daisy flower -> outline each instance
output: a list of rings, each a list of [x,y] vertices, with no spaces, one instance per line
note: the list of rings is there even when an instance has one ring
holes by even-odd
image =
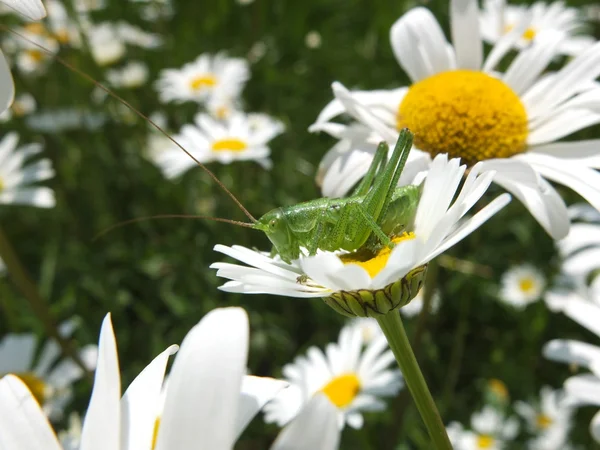
[[[491,44],[495,44],[504,36],[515,28],[523,17],[527,16],[531,17],[529,25],[522,34],[520,39],[515,42],[514,46],[522,50],[532,44],[539,35],[549,31],[564,35],[557,51],[569,55],[578,55],[595,43],[594,37],[582,35],[586,28],[583,14],[575,8],[567,7],[563,1],[557,1],[550,3],[536,2],[531,5],[507,5],[505,0],[485,0],[480,15],[480,30],[482,39]]]
[[[30,115],[26,119],[26,125],[33,130],[46,133],[60,133],[65,131],[83,129],[92,131],[101,128],[105,123],[107,119],[106,115],[102,112],[97,112],[79,108],[62,108],[64,109],[46,110]]]
[[[47,22],[49,31],[60,44],[69,45],[76,48],[80,48],[82,43],[81,35],[78,23],[70,18],[67,10],[63,4],[57,0],[47,0],[46,5],[48,13]]]
[[[61,419],[65,408],[70,402],[72,398],[72,385],[84,376],[82,368],[70,359],[61,359],[61,351],[59,346],[54,340],[48,340],[42,345],[37,358],[38,339],[33,333],[27,334],[7,334],[0,342],[0,377],[10,373],[19,377],[28,387],[48,417],[53,420]],[[94,370],[97,353],[96,345],[90,345],[80,351],[80,357],[89,370]],[[63,337],[70,337],[76,326],[74,320],[61,325],[59,331]]]
[[[539,404],[531,404],[521,401],[517,401],[514,406],[515,410],[525,421],[530,432],[534,435],[533,439],[529,441],[528,446],[531,450],[563,450],[567,442],[568,434],[571,426],[573,410],[562,390],[554,390],[546,386],[540,390],[540,399]]]
[[[256,160],[265,170],[273,166],[269,158],[270,150],[267,143],[283,131],[283,125],[277,121],[257,127],[244,113],[238,112],[225,121],[218,121],[204,113],[199,113],[195,118],[195,125],[184,125],[179,133],[173,137],[199,161],[203,163],[215,161],[225,164],[241,160]],[[154,154],[153,160],[161,169],[167,178],[174,178],[197,165],[190,157],[178,147],[171,143],[168,149]]]
[[[423,289],[421,289],[413,299],[399,311],[406,317],[412,318],[420,314],[423,308]],[[439,291],[434,291],[431,301],[430,308],[430,312],[434,314],[439,310],[441,303],[441,299]]]
[[[376,319],[368,317],[356,317],[358,318],[351,319],[348,325],[349,326],[357,328],[360,332],[363,342],[367,345],[369,344],[383,334],[379,325]]]
[[[43,74],[59,50],[59,43],[46,26],[41,23],[37,22],[27,24],[15,30],[27,39],[26,40],[14,35],[7,35],[3,42],[3,47],[8,51],[14,54],[14,62],[18,70],[23,73],[29,75],[39,75]],[[38,45],[44,47],[49,53],[39,48]]]
[[[124,41],[118,34],[115,25],[107,22],[92,26],[86,30],[90,51],[93,58],[98,65],[103,66],[107,66],[116,63],[124,57],[126,52],[126,46]]]
[[[333,87],[336,99],[323,110],[310,130],[326,132],[347,143],[345,151],[334,149],[320,175],[327,182],[322,188],[326,196],[347,179],[360,179],[370,164],[347,164],[348,153],[355,153],[355,142],[396,141],[400,128],[407,127],[416,135],[414,159],[421,163],[440,153],[446,153],[452,158],[459,157],[470,166],[481,161],[481,171],[492,170],[497,171],[494,181],[515,195],[553,238],[559,239],[567,234],[569,227],[567,209],[562,199],[547,180],[554,181],[575,190],[596,208],[600,208],[600,174],[594,169],[600,166],[597,150],[600,140],[560,142],[561,138],[600,122],[600,115],[596,110],[597,99],[600,95],[600,86],[594,81],[600,73],[600,43],[594,44],[555,73],[542,74],[558,53],[564,36],[560,33],[542,32],[530,46],[518,53],[504,74],[494,69],[531,24],[530,16],[524,16],[514,28],[499,40],[485,59],[478,22],[479,14],[476,0],[451,0],[450,7],[452,45],[447,41],[439,24],[428,9],[417,7],[406,13],[391,28],[391,43],[396,58],[413,82],[411,86],[388,90],[350,92],[337,82]],[[342,113],[347,113],[357,121],[347,125],[331,120]],[[372,154],[363,150],[358,151],[372,161]],[[328,166],[337,170],[328,178]]]
[[[223,52],[215,55],[202,54],[194,61],[185,65],[179,69],[166,69],[161,72],[160,77],[156,84],[160,99],[162,103],[193,101],[210,104],[212,96],[219,96],[233,99],[238,97],[250,75],[247,61],[240,58],[229,58]]]
[[[30,144],[17,149],[18,139],[17,133],[8,133],[0,142],[0,204],[24,204],[38,207],[49,208],[55,205],[54,192],[50,188],[38,186],[32,186],[31,183],[47,180],[55,175],[50,160],[46,159],[37,160],[31,163],[24,163],[30,156],[38,154],[43,148],[38,144]]]
[[[112,86],[116,88],[134,89],[143,85],[147,82],[149,75],[149,71],[147,66],[145,63],[137,61],[129,61],[126,65],[119,69],[112,69],[106,72],[107,79]]]
[[[453,422],[448,425],[448,433],[455,450],[500,450],[506,448],[505,444],[515,438],[518,432],[519,426],[518,422],[514,417],[507,418],[501,413],[490,406],[485,406],[481,411],[474,413],[471,417],[471,429],[466,429],[459,423]]]
[[[499,299],[503,302],[519,309],[523,309],[528,305],[540,299],[546,285],[546,281],[544,276],[541,271],[529,264],[522,264],[511,268],[503,274],[500,282],[501,286],[500,290]]]
[[[249,267],[226,263],[215,263],[210,267],[218,269],[217,275],[229,279],[220,289],[228,292],[259,293],[297,297],[323,297],[328,304],[342,314],[363,316],[384,314],[407,303],[420,289],[427,263],[474,231],[510,201],[509,194],[503,194],[470,218],[460,221],[485,192],[492,180],[493,173],[480,174],[480,165],[474,165],[453,204],[452,202],[466,169],[457,159],[448,161],[447,155],[438,155],[434,160],[424,183],[413,226],[408,232],[394,239],[395,245],[393,249],[385,247],[375,254],[334,252],[319,252],[314,256],[301,255],[299,259],[286,264],[280,257],[238,246],[228,247],[219,244],[214,249],[251,266]]]
[[[394,397],[403,385],[400,372],[388,368],[395,361],[392,353],[388,348],[387,342],[382,333],[365,346],[360,328],[349,325],[341,330],[338,342],[328,344],[325,352],[315,347],[308,348],[306,356],[297,357],[293,363],[284,366],[283,373],[290,386],[264,407],[265,421],[283,426],[299,414],[312,397],[319,392],[325,394],[338,409],[338,424],[341,431],[345,424],[359,430],[363,425],[362,411],[383,411],[386,406],[381,397]]]
[[[262,406],[284,387],[286,383],[268,378],[244,377],[248,350],[248,322],[246,313],[241,308],[226,308],[211,311],[185,336],[170,372],[168,384],[164,387],[165,371],[169,356],[176,351],[177,346],[171,346],[151,362],[134,380],[121,399],[121,386],[116,343],[109,315],[104,320],[100,334],[98,364],[89,406],[82,426],[79,450],[88,450],[100,448],[112,450],[141,449],[155,450],[176,449],[194,449],[227,450],[232,449],[239,434]],[[52,450],[61,450],[56,436],[41,413],[32,395],[18,378],[8,375],[0,383],[0,448],[41,448]],[[287,438],[298,441],[302,436],[297,432]],[[312,430],[305,430],[309,437]]]
[[[582,341],[556,339],[549,342],[544,346],[543,353],[545,357],[552,360],[569,364],[575,364],[580,367],[590,370],[590,372],[573,376],[565,381],[564,387],[570,406],[591,405],[600,406],[600,347]],[[600,337],[600,304],[585,298],[572,298],[564,305],[563,312],[567,316],[596,335]],[[593,418],[590,424],[590,431],[595,440],[600,443],[600,410]]]

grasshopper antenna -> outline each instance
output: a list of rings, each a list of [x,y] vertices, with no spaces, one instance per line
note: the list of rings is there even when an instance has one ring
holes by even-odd
[[[196,215],[172,214],[163,214],[157,215],[136,218],[124,221],[111,226],[103,230],[93,237],[92,241],[95,241],[101,237],[114,230],[125,226],[131,224],[139,222],[157,219],[169,219],[173,218],[194,219],[201,219],[210,220],[218,222],[222,222],[244,227],[249,228],[253,228],[253,223],[243,222],[222,218],[217,218],[208,216]]]
[[[134,107],[124,99],[86,73],[57,56],[41,45],[12,29],[4,25],[0,24],[0,28],[5,30],[34,45],[52,57],[61,64],[89,81],[123,104],[137,115],[149,123],[166,137],[179,148],[185,152],[191,159],[209,175],[212,179],[234,202],[247,217],[253,222],[257,221],[255,217],[249,212],[235,196],[216,176],[212,171],[199,161],[188,151],[165,131],[157,124],[148,117]]]

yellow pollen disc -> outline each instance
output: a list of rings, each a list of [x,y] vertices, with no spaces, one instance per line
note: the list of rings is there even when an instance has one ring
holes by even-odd
[[[506,386],[501,380],[495,379],[490,379],[488,383],[488,387],[494,394],[503,399],[507,399],[509,395]]]
[[[361,387],[360,382],[357,376],[353,374],[345,374],[332,379],[321,391],[326,395],[333,404],[340,408],[343,408],[350,405],[359,392]]]
[[[487,449],[492,448],[492,447],[495,443],[495,441],[493,437],[489,435],[478,435],[477,438],[477,445],[479,449]]]
[[[154,450],[156,446],[158,433],[159,428],[160,424],[160,417],[158,417],[155,422],[153,430],[152,444],[150,450]]]
[[[388,246],[383,247],[374,255],[370,252],[366,252],[361,249],[352,253],[341,255],[340,258],[344,264],[355,264],[364,268],[369,274],[373,278],[385,267],[392,251]],[[406,232],[400,236],[393,238],[392,242],[396,244],[402,241],[413,239],[416,237],[413,232],[408,233]]]
[[[519,288],[522,292],[526,293],[530,293],[533,289],[535,287],[535,283],[533,279],[529,278],[524,278],[519,280]]]
[[[43,405],[46,399],[47,395],[47,389],[46,385],[44,381],[34,374],[29,372],[23,373],[15,373],[16,376],[27,386],[31,393],[38,403],[39,405]]]
[[[450,157],[461,157],[463,162],[470,165],[482,160],[493,158],[506,158],[525,151],[528,129],[528,120],[525,108],[517,94],[505,83],[482,72],[466,70],[456,70],[436,74],[412,85],[399,106],[397,121],[398,129],[407,127],[415,134],[414,141],[418,148],[434,156],[441,153],[448,153]]]
[[[547,429],[553,423],[553,419],[552,419],[548,416],[543,414],[539,414],[536,419],[536,421],[538,428],[543,429]]]
[[[41,62],[43,60],[44,56],[44,54],[39,50],[28,50],[25,52],[33,61],[37,62]]]
[[[204,75],[202,76],[198,76],[194,78],[190,82],[190,86],[192,90],[196,91],[205,88],[209,88],[215,86],[217,81],[215,76],[209,75]]]
[[[247,145],[244,141],[237,139],[224,139],[213,142],[212,146],[212,150],[216,152],[223,151],[241,152],[247,149]]]
[[[528,27],[524,32],[522,36],[523,39],[527,41],[531,41],[535,38],[537,33],[535,29],[531,27]],[[514,25],[507,25],[505,28],[505,33],[511,32],[514,27]]]
[[[30,23],[24,26],[24,29],[28,32],[33,34],[42,35],[46,33],[46,29],[44,25],[42,23],[36,22],[38,23]]]

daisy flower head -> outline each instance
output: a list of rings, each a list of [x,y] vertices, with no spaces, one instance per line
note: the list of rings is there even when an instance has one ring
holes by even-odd
[[[545,278],[541,271],[529,264],[522,264],[511,268],[503,274],[500,282],[501,286],[499,295],[499,299],[503,302],[516,308],[521,309],[534,302],[540,299],[544,291],[546,284]]]
[[[177,351],[177,346],[171,346],[154,359],[133,381],[122,397],[116,342],[109,315],[103,320],[98,349],[98,362],[90,402],[81,428],[79,450],[103,448],[114,450],[129,450],[146,449],[159,450],[172,449],[189,450],[194,449],[227,450],[232,449],[240,433],[262,406],[288,384],[282,381],[257,377],[245,377],[248,346],[248,322],[246,313],[241,308],[226,308],[211,311],[185,336],[169,374],[169,381],[165,385],[165,371],[169,357]],[[8,374],[0,383],[0,447],[5,448],[42,448],[50,450],[63,450],[31,393],[18,378]]]
[[[385,409],[386,405],[382,398],[395,396],[403,385],[401,374],[398,369],[389,369],[390,364],[394,363],[394,356],[388,348],[387,341],[383,335],[378,336],[365,346],[361,329],[355,326],[348,325],[341,330],[338,342],[328,344],[325,352],[315,347],[309,348],[305,356],[298,356],[293,363],[284,366],[283,373],[290,386],[264,407],[265,421],[283,426],[299,414],[315,394],[322,393],[336,406],[338,413],[338,425],[340,430],[346,425],[356,429],[362,428],[364,421],[362,411],[380,411]]]
[[[461,220],[474,204],[483,196],[493,177],[493,173],[480,174],[480,164],[473,167],[454,202],[452,202],[466,169],[457,159],[449,160],[446,155],[438,155],[434,160],[422,186],[413,225],[408,227],[404,233],[392,239],[395,245],[392,249],[385,246],[374,252],[364,248],[351,252],[334,252],[318,251],[314,257],[303,251],[298,259],[287,263],[279,257],[238,246],[228,247],[219,244],[214,249],[248,265],[242,266],[226,263],[215,263],[210,267],[218,269],[217,275],[231,280],[219,288],[225,291],[245,293],[263,293],[296,297],[323,297],[326,303],[342,314],[353,316],[375,316],[382,315],[409,302],[421,288],[427,263],[474,231],[510,201],[508,193],[501,195],[470,218]]]
[[[199,161],[205,163],[216,161],[225,165],[235,161],[255,160],[265,169],[271,169],[269,141],[278,135],[283,131],[283,126],[278,121],[264,127],[257,127],[244,113],[236,112],[224,121],[219,121],[204,113],[199,113],[195,118],[195,124],[183,126],[179,134],[173,138]],[[169,148],[151,155],[156,165],[158,165],[167,178],[175,178],[191,168],[196,166],[196,162],[178,147],[172,144]]]
[[[156,84],[160,100],[165,103],[172,102],[178,102],[193,101],[210,104],[212,97],[237,99],[250,75],[247,61],[240,58],[230,58],[223,53],[213,54],[202,54],[195,61],[186,64],[179,69],[166,69],[161,72],[160,77]]]
[[[519,49],[524,49],[531,45],[539,35],[549,31],[563,34],[563,38],[558,51],[571,56],[579,54],[595,43],[594,37],[582,35],[586,30],[584,15],[578,9],[566,6],[563,1],[555,1],[551,3],[537,2],[531,5],[507,5],[505,0],[485,0],[480,15],[480,27],[482,39],[491,44],[495,44],[505,35],[514,29],[523,17],[529,15],[531,19],[529,25],[522,34],[520,39],[515,42],[514,46]]]
[[[67,358],[61,359],[61,351],[59,346],[54,340],[49,340],[40,345],[36,336],[31,334],[7,334],[0,342],[0,379],[7,374],[12,374],[20,378],[28,387],[45,413],[51,420],[60,420],[65,409],[72,399],[72,385],[84,376],[84,370],[73,361]],[[81,349],[79,356],[89,370],[94,370],[97,353],[97,348],[94,344]],[[76,321],[70,321],[61,325],[59,331],[63,337],[70,337],[76,326]],[[36,352],[39,348],[39,354],[36,358]]]
[[[14,62],[18,70],[23,73],[31,76],[42,75],[53,60],[53,58],[58,52],[60,47],[58,42],[49,29],[43,24],[39,22],[32,22],[16,29],[17,32],[27,39],[23,39],[18,36],[10,35],[6,36],[3,43],[3,47],[14,53]],[[45,48],[48,52],[42,50],[39,46]]]
[[[49,188],[30,184],[47,180],[55,175],[49,159],[42,159],[29,163],[25,162],[28,158],[41,152],[41,144],[30,144],[17,149],[18,139],[17,133],[8,133],[0,142],[0,204],[22,204],[45,208],[52,208],[55,204],[54,192]]]
[[[112,69],[106,72],[107,79],[112,86],[116,88],[129,89],[134,89],[142,86],[147,82],[149,75],[149,71],[147,66],[145,63],[138,61],[129,61],[126,65],[118,69]]]
[[[554,390],[547,386],[541,388],[539,403],[533,404],[521,401],[517,401],[514,406],[515,410],[525,421],[530,432],[534,437],[529,442],[528,447],[533,450],[561,450],[565,448],[572,420],[573,410],[566,397],[564,391],[560,390]]]
[[[89,26],[86,32],[89,46],[91,54],[96,63],[101,66],[107,66],[115,63],[122,59],[126,53],[126,48],[125,41],[119,36],[115,25],[107,22]]]
[[[471,425],[470,429],[466,429],[460,424],[456,422],[450,423],[448,427],[448,434],[455,450],[501,450],[507,448],[506,444],[516,437],[519,427],[517,419],[513,417],[507,417],[502,413],[490,406],[485,406],[482,410],[475,413],[471,416]]]
[[[560,239],[568,233],[569,223],[566,204],[547,180],[554,181],[575,190],[596,208],[600,209],[600,174],[594,169],[600,166],[597,150],[600,140],[561,142],[561,138],[600,122],[600,117],[595,108],[600,88],[594,81],[600,73],[600,43],[594,44],[555,73],[543,73],[559,52],[564,35],[553,32],[541,33],[530,46],[518,52],[505,73],[498,73],[495,68],[531,24],[531,15],[524,15],[514,29],[499,39],[485,59],[479,25],[479,11],[476,0],[451,0],[450,9],[452,43],[447,41],[441,27],[430,11],[421,7],[410,10],[393,25],[390,33],[392,48],[399,63],[412,80],[412,85],[391,90],[363,91],[350,92],[337,82],[333,87],[336,99],[324,108],[311,130],[324,131],[341,140],[376,142],[383,139],[394,143],[401,128],[408,127],[415,135],[415,160],[419,154],[420,163],[438,154],[446,153],[452,158],[458,157],[469,166],[481,161],[481,171],[496,170],[495,182],[515,195],[553,238]],[[351,145],[345,151],[329,157],[328,166],[337,168],[337,179],[362,176],[366,170],[365,166],[333,164],[337,159],[348,160],[355,147]],[[356,121],[347,125],[332,120],[341,113],[347,113]]]
[[[565,381],[564,387],[568,400],[568,404],[572,406],[592,405],[600,406],[600,347],[586,342],[571,340],[556,339],[547,343],[543,349],[543,353],[546,358],[559,362],[577,365],[591,372],[576,375],[569,378]],[[564,314],[599,337],[600,337],[600,304],[585,298],[572,297],[563,307]],[[590,424],[590,431],[595,440],[600,443],[600,410],[593,418]]]

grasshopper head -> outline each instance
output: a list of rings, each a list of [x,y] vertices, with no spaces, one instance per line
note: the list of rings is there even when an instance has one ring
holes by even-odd
[[[275,248],[275,249],[284,261],[289,262],[298,256],[298,246],[294,244],[294,237],[284,213],[280,207],[272,210],[264,215],[254,223],[253,227],[264,232]]]

